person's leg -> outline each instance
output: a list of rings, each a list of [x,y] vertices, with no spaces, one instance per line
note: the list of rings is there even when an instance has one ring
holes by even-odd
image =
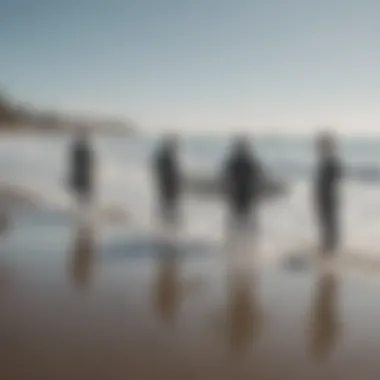
[[[248,209],[249,227],[252,233],[256,235],[260,234],[259,233],[259,229],[258,212],[259,206],[255,200],[254,201],[250,203],[247,209]]]
[[[163,221],[167,224],[174,225],[174,224],[178,224],[179,220],[178,209],[178,198],[176,195],[168,194],[164,194],[161,198],[161,210],[162,214],[161,216]]]
[[[324,254],[333,254],[337,248],[338,244],[338,229],[336,217],[336,212],[328,205],[324,205],[321,214],[320,220],[321,226],[320,225],[321,231],[322,250]]]
[[[319,241],[318,246],[319,244],[319,250],[321,254],[325,254],[328,248],[328,231],[327,220],[325,211],[323,207],[323,203],[319,201],[316,205],[317,219],[318,229]]]
[[[93,216],[92,211],[92,196],[91,192],[86,190],[87,189],[79,189],[76,194],[76,208],[77,208],[76,212],[78,219],[79,223],[87,223],[91,221],[92,221]]]
[[[329,250],[329,230],[328,221],[326,216],[324,213],[321,215],[320,222],[320,245],[322,253],[323,254],[327,254]]]
[[[330,253],[333,253],[338,248],[339,240],[338,231],[337,218],[337,214],[335,209],[331,207],[330,206],[327,216],[327,235],[328,233],[327,242],[327,247]]]
[[[241,229],[242,226],[245,218],[244,219],[244,214],[243,209],[240,203],[241,202],[234,202],[234,203],[231,208],[231,214],[234,225],[234,229]]]

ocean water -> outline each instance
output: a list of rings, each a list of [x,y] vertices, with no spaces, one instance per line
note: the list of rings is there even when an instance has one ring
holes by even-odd
[[[265,202],[260,209],[260,219],[262,243],[268,258],[275,257],[286,251],[313,246],[316,242],[317,233],[313,217],[311,198],[311,189],[315,159],[313,140],[305,138],[256,138],[253,143],[267,171],[287,182],[290,190],[288,195]],[[32,225],[42,218],[43,210],[51,210],[47,217],[49,226],[61,223],[65,220],[64,212],[72,205],[67,188],[67,164],[70,138],[59,136],[37,136],[19,137],[3,136],[0,140],[0,181],[39,194],[43,200],[40,214],[21,209],[17,211],[17,218],[27,221]],[[94,139],[97,164],[97,204],[99,209],[111,207],[124,209],[130,215],[132,227],[150,231],[155,226],[155,202],[151,180],[150,161],[156,142],[152,137],[101,137]],[[380,139],[343,139],[340,145],[340,152],[347,171],[347,177],[342,186],[342,206],[343,244],[345,249],[372,255],[380,255],[378,236],[380,229]],[[218,199],[209,200],[187,197],[181,210],[183,218],[182,231],[190,237],[206,239],[212,242],[219,242],[223,239],[226,219],[224,204]],[[189,137],[182,140],[181,161],[186,173],[197,172],[215,173],[220,169],[230,141],[221,137]]]

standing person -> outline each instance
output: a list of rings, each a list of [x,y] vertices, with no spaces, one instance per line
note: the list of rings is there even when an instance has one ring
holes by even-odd
[[[252,209],[255,213],[258,202],[258,198],[262,189],[263,181],[262,173],[260,165],[257,159],[250,151],[250,147],[247,139],[243,137],[238,137],[235,142],[230,155],[225,166],[225,191],[230,210],[233,216],[239,221],[247,221]]]
[[[93,194],[93,152],[86,132],[82,129],[80,129],[72,144],[70,155],[70,171],[71,169],[70,178],[70,185],[78,203],[78,206],[88,205],[88,203],[91,199]]]
[[[181,178],[179,165],[177,156],[178,140],[174,135],[169,135],[164,137],[154,159],[154,169],[157,189],[160,207],[163,216],[166,221],[174,222],[177,218],[178,206],[181,187]]]
[[[317,141],[317,148],[319,156],[319,161],[317,170],[316,187],[316,208],[319,224],[321,239],[321,248],[323,253],[331,253],[336,250],[339,242],[338,212],[339,208],[339,198],[338,187],[342,173],[341,165],[336,153],[335,141],[331,134],[322,134]]]

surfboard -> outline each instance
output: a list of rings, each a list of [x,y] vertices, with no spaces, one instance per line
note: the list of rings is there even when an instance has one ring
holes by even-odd
[[[224,196],[224,187],[221,180],[219,178],[205,175],[192,175],[186,177],[184,181],[184,188],[186,192],[193,196],[204,198],[218,198]],[[267,178],[263,185],[261,193],[262,198],[267,199],[285,196],[289,192],[288,184],[278,179],[272,178]]]

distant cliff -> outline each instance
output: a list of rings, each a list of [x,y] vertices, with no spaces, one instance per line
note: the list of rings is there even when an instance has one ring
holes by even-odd
[[[79,127],[87,128],[93,130],[109,133],[132,133],[136,132],[136,127],[132,121],[113,117],[67,115],[54,111],[46,111],[38,110],[30,106],[21,104],[14,101],[9,97],[0,93],[0,129],[7,130],[16,130],[32,131],[39,130],[48,132],[61,131],[67,131],[74,130]]]
[[[0,93],[0,125],[6,124],[13,123],[17,120],[15,120],[16,115],[16,111],[14,106],[9,98],[3,94]]]

